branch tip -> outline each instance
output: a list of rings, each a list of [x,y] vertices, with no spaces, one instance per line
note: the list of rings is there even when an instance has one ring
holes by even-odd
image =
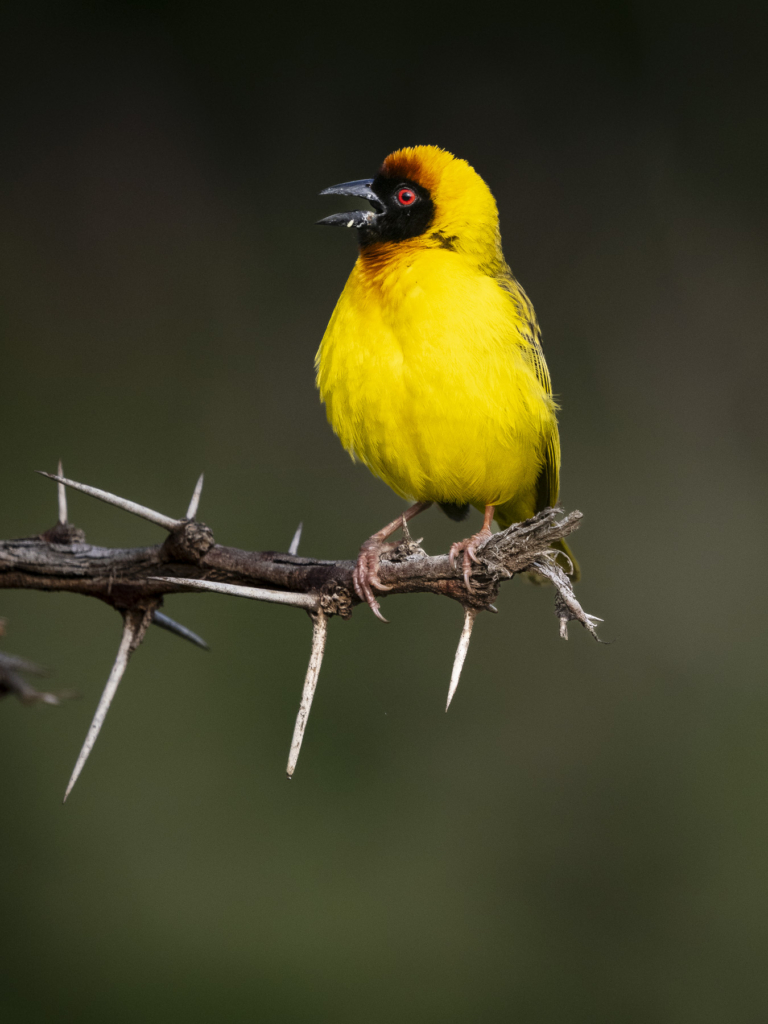
[[[314,617],[311,654],[303,688],[300,705],[295,724],[286,772],[288,779],[292,778],[296,767],[319,675],[325,649],[327,634],[327,617],[320,611]]]

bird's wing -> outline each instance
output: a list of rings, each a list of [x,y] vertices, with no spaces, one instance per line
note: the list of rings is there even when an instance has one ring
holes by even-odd
[[[527,343],[527,355],[537,379],[547,395],[552,395],[551,380],[541,344],[541,334],[533,306],[522,287],[516,280],[507,266],[496,278],[499,285],[509,296],[515,308],[519,333]],[[537,511],[557,504],[559,489],[560,446],[558,429],[555,423],[546,444],[542,469],[538,479],[536,499]]]

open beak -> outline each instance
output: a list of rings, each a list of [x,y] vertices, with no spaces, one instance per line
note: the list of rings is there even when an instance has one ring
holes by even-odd
[[[371,222],[384,208],[381,201],[371,188],[373,179],[363,179],[333,186],[322,191],[319,195],[337,195],[358,197],[364,199],[373,205],[375,211],[354,211],[346,213],[333,214],[318,221],[319,224],[352,227],[359,228]]]

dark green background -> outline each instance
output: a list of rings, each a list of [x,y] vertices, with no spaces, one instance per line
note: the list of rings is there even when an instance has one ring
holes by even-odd
[[[310,623],[298,612],[215,596],[174,596],[166,609],[211,641],[209,655],[155,630],[133,660],[94,753],[66,809],[59,802],[119,641],[119,616],[99,603],[68,595],[0,592],[6,649],[52,667],[51,687],[81,696],[58,709],[2,703],[1,1018],[8,1024],[91,1022],[547,1022],[593,1024],[764,1022],[768,1009],[768,697],[765,594],[766,172],[764,21],[751,6],[594,2],[582,4],[298,8],[229,4],[28,4],[6,14],[0,43],[1,537],[28,535],[53,525],[56,489],[31,471],[55,468],[173,515],[183,513],[199,471],[207,472],[201,514],[223,544],[284,549],[301,519],[305,554],[345,558],[403,504],[340,450],[314,392],[312,358],[354,257],[354,239],[313,225],[336,207],[316,194],[335,182],[372,175],[387,152],[404,144],[439,143],[471,161],[498,196],[507,258],[536,304],[562,416],[564,504],[586,514],[574,543],[584,570],[579,596],[613,645],[600,647],[573,626],[568,644],[558,640],[550,590],[505,586],[498,617],[482,616],[451,714],[442,713],[461,616],[459,607],[424,596],[386,602],[387,628],[364,610],[331,625],[329,649],[297,774],[289,786],[283,773],[309,647]],[[162,530],[73,493],[70,513],[92,542],[123,546],[160,541]],[[430,553],[445,550],[458,528],[433,511],[418,523]]]

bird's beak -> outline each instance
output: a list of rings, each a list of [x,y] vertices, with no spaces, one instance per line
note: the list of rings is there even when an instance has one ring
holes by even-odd
[[[346,213],[333,214],[318,221],[319,224],[352,227],[359,228],[371,222],[380,213],[384,210],[383,204],[371,187],[373,179],[364,179],[340,184],[323,190],[319,195],[337,195],[358,197],[366,200],[374,206],[374,211],[354,211]]]

